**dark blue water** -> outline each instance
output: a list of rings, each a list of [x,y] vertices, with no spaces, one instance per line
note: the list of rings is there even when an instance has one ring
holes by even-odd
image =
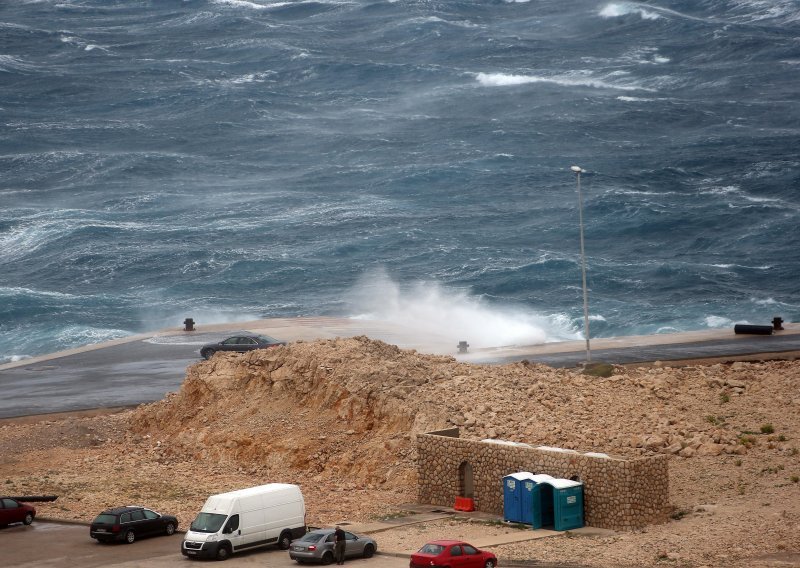
[[[201,1],[25,0],[0,5],[0,362],[154,329],[179,326],[188,315],[200,323],[305,315],[379,317],[415,328],[435,329],[476,345],[522,343],[580,337],[583,330],[577,190],[571,165],[581,165],[591,332],[596,337],[729,327],[735,322],[768,323],[775,316],[800,322],[800,201],[800,0],[664,0],[652,3],[577,1]]]

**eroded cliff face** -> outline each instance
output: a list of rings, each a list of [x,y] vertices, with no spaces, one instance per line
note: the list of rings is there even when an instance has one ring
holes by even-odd
[[[218,353],[213,359],[189,367],[183,387],[160,402],[138,408],[131,423],[134,433],[168,439],[164,446],[170,455],[202,460],[229,461],[261,467],[279,463],[318,475],[347,476],[361,483],[406,486],[414,482],[415,471],[413,439],[417,433],[458,425],[464,438],[495,438],[628,456],[652,452],[668,453],[688,458],[698,455],[745,454],[753,444],[741,434],[770,423],[776,435],[768,444],[788,449],[786,432],[797,428],[780,408],[795,406],[798,365],[788,361],[678,368],[617,368],[610,378],[587,377],[576,370],[555,369],[525,362],[499,366],[463,364],[450,357],[424,355],[363,337],[295,343],[287,347],[251,352],[243,355]]]

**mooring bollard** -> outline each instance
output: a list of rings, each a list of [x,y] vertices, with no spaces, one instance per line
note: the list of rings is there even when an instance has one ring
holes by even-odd
[[[461,353],[467,353],[469,345],[468,345],[467,341],[460,341],[458,344],[458,352]]]
[[[784,321],[781,317],[774,317],[772,321],[774,331],[775,330],[784,330],[783,326],[781,325],[785,322]]]
[[[184,331],[194,331],[194,320],[191,318],[186,318],[184,321]]]
[[[734,327],[735,334],[745,334],[768,335],[772,335],[773,327],[768,325],[758,325],[740,324],[736,324]]]

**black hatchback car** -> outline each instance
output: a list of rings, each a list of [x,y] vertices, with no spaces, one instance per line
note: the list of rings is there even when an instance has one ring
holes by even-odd
[[[230,337],[219,342],[203,345],[199,352],[204,359],[210,359],[217,351],[233,352],[237,352],[241,353],[257,349],[267,349],[286,345],[286,342],[264,335],[256,335],[251,334]]]
[[[122,541],[128,543],[133,543],[138,537],[164,534],[173,535],[178,526],[177,517],[170,515],[163,515],[152,510],[138,506],[127,506],[108,509],[99,514],[90,525],[90,536],[100,542]]]

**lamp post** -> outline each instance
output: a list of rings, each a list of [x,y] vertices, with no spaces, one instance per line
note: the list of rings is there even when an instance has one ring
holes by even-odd
[[[584,322],[586,345],[586,356],[587,362],[591,362],[590,335],[588,309],[588,297],[586,279],[586,268],[584,244],[584,231],[582,207],[581,178],[581,173],[586,172],[581,167],[574,165],[570,168],[576,175],[579,210],[580,244],[582,279]]]

